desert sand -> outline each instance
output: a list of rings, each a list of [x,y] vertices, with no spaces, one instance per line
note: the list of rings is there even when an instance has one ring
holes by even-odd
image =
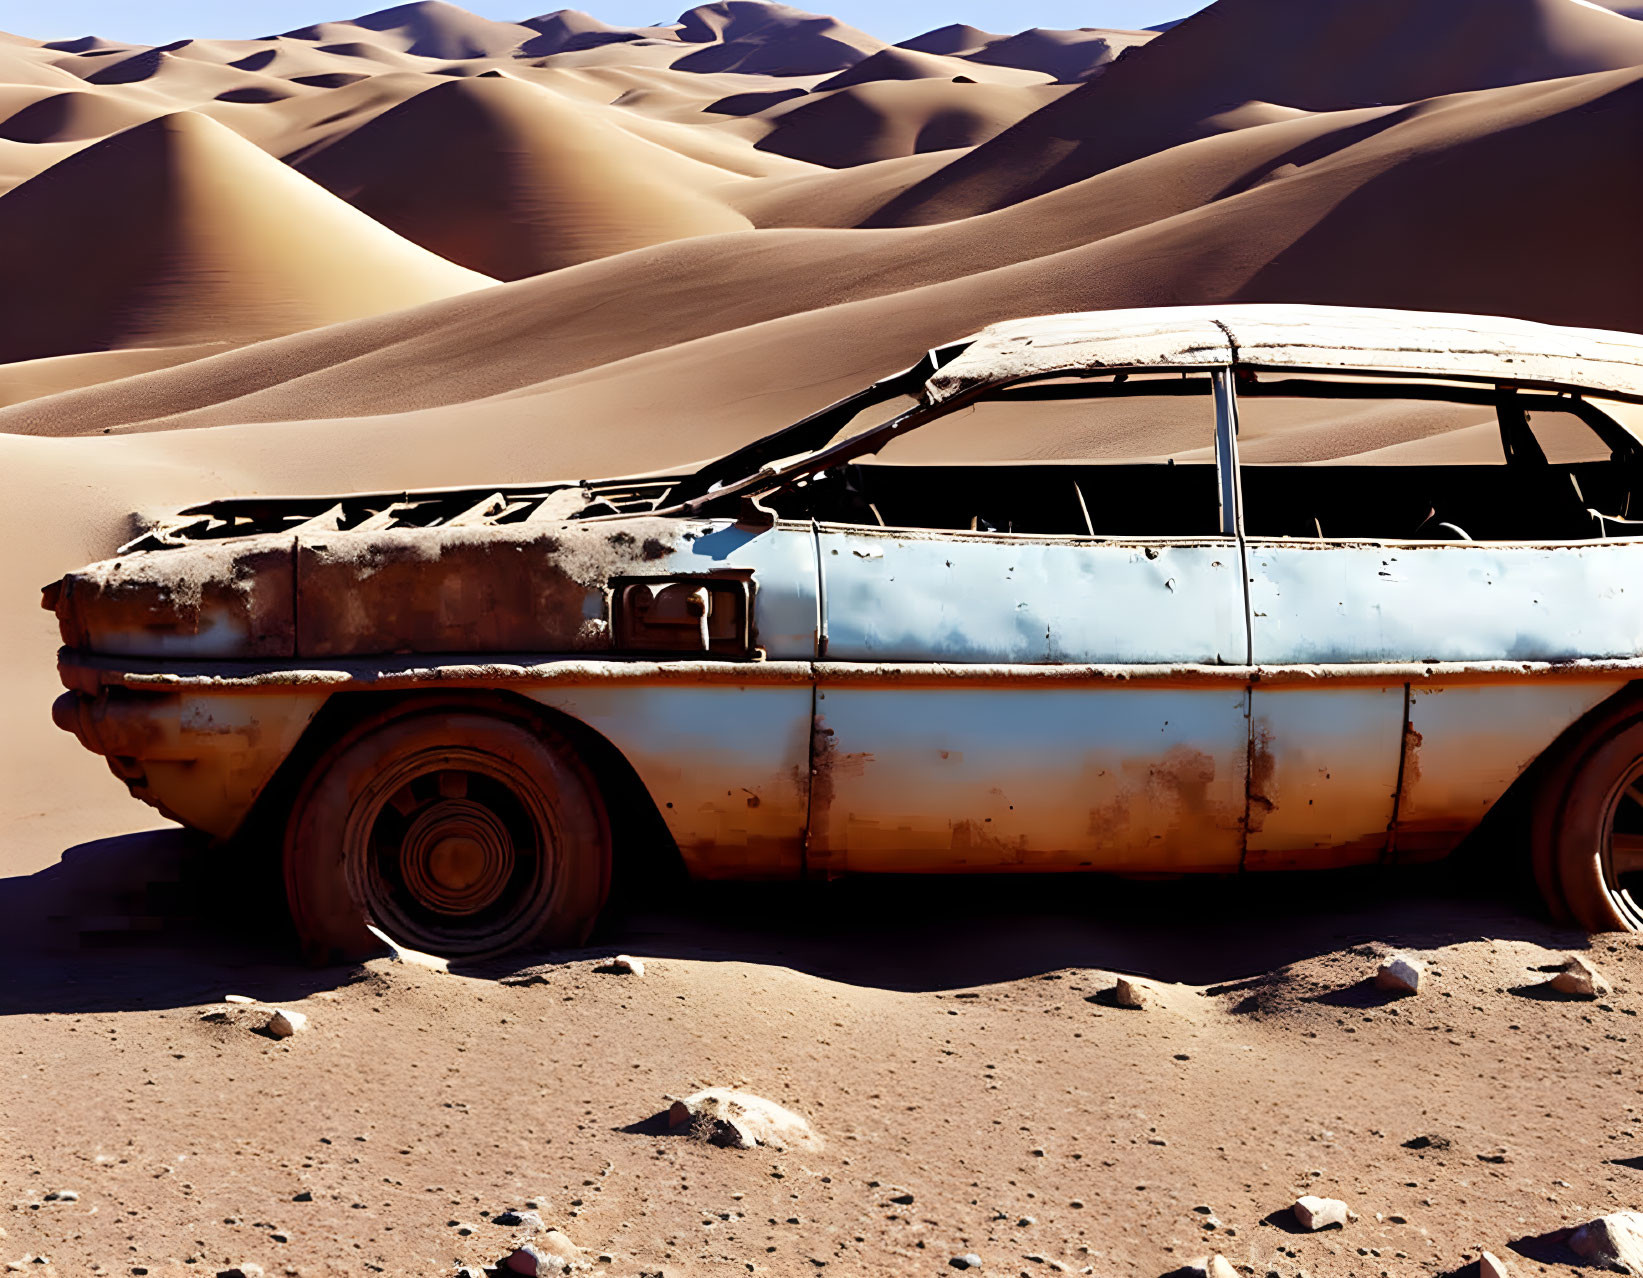
[[[1631,940],[1594,948],[1619,992],[1600,1008],[1514,995],[1582,938],[1548,929],[1499,873],[1462,867],[1305,885],[992,888],[847,885],[820,895],[670,890],[612,918],[599,942],[656,960],[640,980],[591,975],[592,952],[542,967],[538,985],[499,985],[511,970],[307,972],[292,966],[263,882],[226,881],[50,720],[57,635],[37,588],[126,541],[139,514],[238,493],[313,493],[648,472],[716,456],[993,320],[1068,309],[1241,300],[1400,305],[1642,330],[1643,28],[1635,6],[1550,0],[1222,0],[1161,31],[940,28],[896,44],[819,14],[734,0],[633,29],[571,11],[497,22],[433,0],[259,38],[135,47],[81,32],[30,29],[0,39],[0,617],[7,672],[0,778],[0,1256],[49,1274],[215,1272],[243,1259],[272,1272],[434,1274],[497,1261],[516,1234],[487,1217],[532,1200],[610,1273],[936,1273],[973,1250],[989,1272],[1157,1276],[1213,1249],[1257,1276],[1451,1273],[1489,1248],[1522,1272],[1558,1272],[1570,1255],[1542,1237],[1597,1212],[1641,1206],[1631,1038],[1643,958]],[[826,1152],[723,1151],[654,1131],[664,1095],[742,1084],[810,1117]],[[201,1017],[231,990],[306,1009],[314,1030],[280,1044]],[[1413,1002],[1369,1000],[1356,985],[1385,947],[1419,948],[1444,975]],[[1303,1237],[1286,1232],[1281,1209],[1309,1187],[1348,1199],[1362,1217],[1345,1231]],[[1383,438],[1348,418],[1299,442],[1315,456],[1371,452]],[[1168,985],[1161,1007],[1133,1014],[1100,1001],[1120,972]]]

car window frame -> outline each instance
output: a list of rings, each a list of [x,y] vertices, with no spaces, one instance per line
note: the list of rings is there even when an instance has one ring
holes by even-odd
[[[1177,536],[1001,533],[994,531],[905,529],[909,531],[937,531],[955,536],[1019,537],[1048,540],[1154,543],[1220,541],[1236,542],[1241,536],[1241,492],[1238,482],[1232,365],[1108,367],[1036,374],[985,385],[934,405],[920,402],[892,418],[814,451],[768,465],[753,474],[659,513],[705,514],[734,505],[743,521],[776,522],[776,515],[761,503],[833,469],[874,453],[897,438],[924,428],[1009,388],[1070,377],[1102,378],[1158,373],[1209,378],[1218,501],[1217,532]],[[884,525],[885,529],[902,529],[900,525]]]

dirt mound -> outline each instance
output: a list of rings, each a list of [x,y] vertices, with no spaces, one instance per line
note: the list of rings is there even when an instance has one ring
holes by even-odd
[[[515,279],[668,240],[748,228],[746,218],[702,192],[727,175],[636,137],[604,118],[610,110],[508,77],[456,81],[422,92],[297,165],[299,170],[378,222],[441,256],[496,278]]]
[[[485,286],[490,281],[430,255],[353,210],[220,125],[198,114],[176,113],[133,128],[73,155],[0,198],[0,241],[31,247],[0,262],[0,287],[15,302],[0,319],[0,360],[19,360],[115,347],[258,338],[415,304]]]

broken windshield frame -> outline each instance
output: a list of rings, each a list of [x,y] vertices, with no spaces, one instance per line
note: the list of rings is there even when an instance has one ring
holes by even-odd
[[[934,405],[920,402],[889,420],[831,443],[833,436],[868,407],[902,396],[917,397],[927,379],[962,346],[934,350],[916,365],[702,468],[681,485],[688,495],[671,494],[667,512],[700,515],[712,508],[725,509],[741,499],[760,497],[880,449],[895,438],[926,425],[985,396],[1021,398],[1091,398],[1197,392],[1191,381],[1217,371],[1212,367],[1061,370],[977,387]],[[1583,400],[1579,387],[1480,381],[1473,386],[1419,386],[1430,379],[1419,375],[1363,373],[1366,384],[1310,382],[1308,369],[1238,365],[1233,368],[1243,394],[1310,392],[1329,397],[1352,398],[1385,394],[1384,382],[1406,383],[1400,392],[1416,397],[1510,406],[1522,390],[1555,396],[1557,404],[1585,420],[1612,448],[1635,455],[1643,450],[1638,441],[1599,409]],[[1181,383],[1127,383],[1131,374],[1161,373],[1180,374]],[[1281,374],[1289,383],[1283,387],[1258,380],[1260,372]],[[1111,379],[1104,386],[1092,380]]]

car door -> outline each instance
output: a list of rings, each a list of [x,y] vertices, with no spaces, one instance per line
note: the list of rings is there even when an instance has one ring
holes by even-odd
[[[1260,375],[1243,380],[1237,406],[1250,591],[1253,661],[1260,669],[1251,697],[1252,761],[1247,867],[1280,868],[1350,864],[1442,854],[1462,837],[1560,730],[1620,686],[1613,677],[1550,680],[1525,677],[1529,663],[1634,655],[1643,629],[1643,604],[1627,580],[1638,553],[1633,543],[1604,542],[1584,499],[1601,499],[1590,475],[1585,496],[1563,463],[1609,457],[1608,448],[1554,401],[1526,399],[1495,388]],[[1580,434],[1599,447],[1581,453]],[[1534,440],[1541,431],[1556,461]]]
[[[1230,870],[1239,866],[1247,774],[1247,630],[1238,547],[1222,503],[1212,376],[1200,371],[1149,386],[1139,377],[1122,397],[1017,400],[1005,392],[951,418],[929,423],[860,470],[861,518],[818,518],[815,531],[822,586],[822,659],[818,664],[807,865],[810,872],[1071,869],[1138,871]]]

